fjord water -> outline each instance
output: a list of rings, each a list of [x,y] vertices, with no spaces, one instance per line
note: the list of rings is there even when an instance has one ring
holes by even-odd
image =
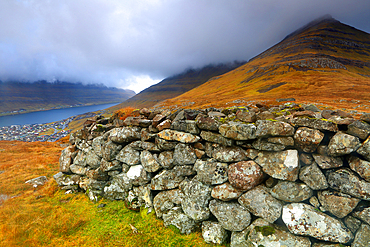
[[[54,122],[58,121],[77,115],[85,113],[90,112],[96,111],[108,108],[119,103],[114,103],[112,104],[92,105],[90,106],[74,107],[44,111],[33,112],[29,113],[0,117],[0,127],[15,125],[37,124],[41,124]]]

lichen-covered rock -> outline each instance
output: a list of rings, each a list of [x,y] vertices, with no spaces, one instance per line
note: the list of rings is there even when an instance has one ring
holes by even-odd
[[[151,189],[154,190],[165,190],[177,188],[184,179],[186,175],[187,176],[193,175],[195,173],[192,166],[186,165],[182,166],[175,166],[173,169],[169,170],[164,170],[155,176],[151,181]]]
[[[121,144],[131,142],[135,140],[139,140],[141,139],[140,132],[141,134],[141,129],[138,127],[124,127],[120,128],[115,128],[109,131],[109,139],[113,142]]]
[[[198,135],[200,132],[199,128],[197,127],[197,123],[193,120],[179,120],[177,121],[173,121],[171,125],[171,129],[185,132],[190,133],[196,135]]]
[[[361,159],[357,157],[351,156],[348,161],[349,161],[349,165],[352,170],[354,171],[364,179],[368,182],[370,182],[370,162],[362,160]]]
[[[191,165],[195,163],[197,159],[197,157],[195,153],[195,149],[191,146],[186,144],[180,143],[176,145],[173,156],[174,161],[176,165]]]
[[[212,190],[211,195],[214,198],[224,201],[228,201],[239,198],[239,197],[243,192],[244,191],[235,188],[228,182],[227,182],[220,185],[215,186]]]
[[[88,170],[88,168],[86,167],[80,166],[75,164],[71,164],[73,165],[70,165],[70,172],[74,173],[75,174],[82,175],[86,175],[86,173]]]
[[[176,141],[184,143],[192,143],[196,142],[200,140],[200,137],[194,135],[189,133],[183,132],[178,131],[169,129],[165,129],[157,134],[158,136],[159,137],[165,140],[170,141]]]
[[[172,225],[178,228],[182,234],[190,234],[194,229],[196,225],[196,222],[191,218],[185,214],[183,212],[181,208],[182,207],[175,207],[168,211],[167,213],[163,214],[163,219],[165,227],[166,226]]]
[[[287,151],[275,152],[260,152],[255,160],[255,162],[261,166],[264,172],[271,176],[271,177],[279,179],[284,180],[294,181],[298,179],[299,165],[298,158],[298,154],[297,150],[285,150]]]
[[[149,151],[145,150],[141,152],[140,157],[141,163],[144,168],[147,172],[154,172],[158,171],[161,167],[157,160],[155,158]]]
[[[230,231],[242,231],[250,224],[251,218],[250,212],[243,206],[236,202],[224,202],[216,200],[212,200],[209,204],[209,208],[212,213],[217,219],[223,228]]]
[[[171,126],[171,120],[167,119],[157,125],[156,128],[159,130],[157,131],[161,131],[165,129],[169,129]]]
[[[263,151],[281,151],[285,149],[286,147],[285,145],[277,143],[271,143],[266,139],[264,139],[260,138],[255,141],[254,140],[253,144],[252,144],[255,149]]]
[[[281,180],[270,190],[270,194],[274,197],[280,200],[287,202],[300,202],[305,200],[309,198],[313,195],[313,191],[307,185],[303,183],[299,183],[288,181],[281,181]]]
[[[174,190],[170,190],[162,191],[155,196],[153,201],[153,205],[155,210],[156,215],[158,218],[162,218],[162,216],[174,207],[176,206],[180,206],[183,195],[183,194],[180,189],[172,189]]]
[[[75,151],[77,149],[73,146],[70,146],[66,148],[61,152],[61,155],[59,159],[59,169],[61,172],[68,173],[70,172],[70,166],[72,163],[72,155]]]
[[[90,147],[87,152],[86,155],[86,164],[90,166],[90,167],[94,169],[99,167],[101,162],[101,160],[102,158],[95,154],[95,153],[91,147]]]
[[[197,180],[209,185],[221,184],[227,181],[228,177],[228,165],[227,163],[223,163],[211,161],[207,161],[197,160],[195,164],[194,165],[194,170],[197,171]]]
[[[359,148],[361,144],[358,137],[355,137],[351,135],[346,134],[342,132],[337,132],[331,139],[328,146],[328,154],[332,156],[340,156],[348,154],[355,151]]]
[[[299,178],[302,181],[310,187],[311,189],[316,190],[323,190],[328,188],[328,184],[325,176],[315,162],[310,165],[304,167],[300,169]]]
[[[294,137],[295,143],[299,149],[305,152],[309,153],[314,152],[324,138],[324,135],[321,131],[305,127],[299,127],[295,133]]]
[[[280,136],[293,136],[294,134],[294,129],[290,124],[283,122],[277,121],[263,120],[259,120],[256,122],[257,126],[256,136],[259,137]]]
[[[155,138],[155,143],[161,151],[169,151],[174,150],[176,146],[178,143],[179,142],[171,141],[167,141],[158,137]]]
[[[212,150],[211,156],[217,160],[221,162],[236,162],[240,161],[247,160],[246,154],[245,150],[239,147],[236,146],[228,147],[215,144]]]
[[[100,157],[102,157],[102,151],[104,143],[104,139],[103,136],[99,136],[99,137],[94,138],[92,142],[92,145],[91,145],[95,153]]]
[[[354,209],[360,201],[360,199],[354,198],[348,195],[342,193],[334,192],[326,190],[327,191],[319,191],[318,194],[318,198],[322,206],[320,209],[327,211],[328,211],[338,218],[342,218],[346,216],[354,210]]]
[[[243,194],[243,195],[239,197],[238,202],[245,207],[254,215],[263,218],[267,221],[271,223],[275,222],[281,215],[282,206],[281,202],[270,195],[265,187],[260,185]]]
[[[346,216],[343,221],[347,227],[348,228],[353,232],[351,233],[356,233],[360,226],[361,226],[361,222],[358,218],[357,220],[356,218],[349,215],[350,216]]]
[[[158,156],[158,161],[161,166],[166,169],[170,169],[173,168],[174,164],[173,153],[173,151],[163,151],[165,152],[161,152]]]
[[[300,127],[307,127],[320,130],[323,131],[337,132],[338,130],[338,126],[334,122],[326,120],[320,119],[300,118],[294,118],[290,120],[290,122],[293,126]]]
[[[340,169],[335,171],[329,171],[326,175],[329,187],[340,192],[351,195],[358,198],[366,200],[370,200],[370,183],[357,177],[354,172],[348,169]]]
[[[314,161],[314,160],[311,154],[303,153],[302,152],[299,156],[299,161],[303,162],[303,164],[307,165],[311,165]]]
[[[343,166],[343,162],[341,158],[342,157],[333,157],[325,155],[317,154],[312,154],[313,157],[315,161],[321,169],[325,169],[338,168]]]
[[[110,200],[123,200],[127,197],[128,191],[132,188],[132,184],[130,179],[129,179],[125,173],[121,173],[113,177],[113,179],[109,182],[108,183],[106,187],[104,187],[104,197]]]
[[[101,162],[100,167],[103,172],[107,172],[117,170],[121,170],[121,168],[123,172],[127,172],[129,167],[126,165],[124,164],[123,166],[122,163],[120,161],[116,160],[110,161],[112,162],[107,161],[104,159],[102,159]]]
[[[363,143],[357,151],[357,153],[358,153],[364,157],[367,161],[370,161],[370,137],[368,137]]]
[[[261,167],[253,161],[239,161],[241,162],[231,164],[229,167],[228,179],[230,184],[237,189],[239,189],[245,191],[249,190],[261,183],[263,179],[263,173]]]
[[[367,208],[362,208],[358,210],[356,208],[356,211],[352,213],[353,216],[361,220],[370,225],[370,207],[365,207]]]
[[[217,121],[213,118],[206,116],[202,114],[199,114],[196,118],[196,122],[199,129],[201,129],[213,131],[218,131],[219,126],[219,122]]]
[[[220,223],[216,222],[208,221],[203,221],[202,224],[202,236],[205,242],[213,244],[221,244],[226,241],[228,235],[225,229],[224,230]]]
[[[201,136],[203,140],[211,142],[220,144],[226,146],[232,146],[233,144],[233,140],[231,139],[226,138],[220,134],[209,131],[202,131],[200,135]]]
[[[102,156],[105,160],[110,161],[112,161],[116,156],[122,148],[122,146],[111,141],[107,141],[103,146],[102,152]]]
[[[257,121],[257,117],[255,112],[251,111],[238,111],[236,114],[236,118],[244,122],[251,123],[252,123]]]
[[[357,232],[354,240],[351,246],[354,247],[365,247],[370,246],[370,227],[368,224],[364,224],[364,222],[360,227],[360,228]]]
[[[74,159],[73,160],[73,164],[78,165],[83,167],[87,166],[86,160],[86,156],[85,152],[84,152],[81,150],[79,150],[76,155]]]
[[[86,176],[92,179],[100,181],[105,181],[109,180],[109,177],[107,173],[101,170],[100,166],[99,168],[95,169],[89,170],[86,172]]]
[[[248,140],[255,139],[256,137],[256,131],[257,129],[255,125],[251,124],[245,124],[237,122],[229,122],[228,124],[224,124],[219,127],[219,132],[220,132],[222,136],[235,140]]]
[[[296,236],[285,230],[280,226],[270,223],[263,219],[259,218],[254,221],[251,225],[241,232],[232,232],[230,247],[236,247],[247,246],[249,247],[256,246],[260,247],[265,246],[265,247],[270,246],[276,247],[280,246],[295,247],[310,247],[311,245],[310,239],[306,237]]]
[[[151,180],[151,174],[145,171],[145,170],[142,165],[137,165],[133,166],[130,166],[130,167],[126,174],[128,178],[130,178],[133,185],[137,186],[142,185],[144,185],[150,182]]]
[[[41,176],[34,178],[26,181],[25,183],[32,185],[34,188],[38,188],[36,187],[41,186],[45,184],[48,180],[46,176]]]
[[[77,185],[79,184],[80,176],[78,175],[68,175],[61,172],[59,172],[53,176],[54,180],[57,182],[58,186],[62,187],[65,186],[72,186]]]
[[[209,202],[211,199],[211,195],[212,187],[208,185],[202,183],[194,179],[184,185],[182,189],[184,196],[181,203],[181,206],[185,214],[197,222],[206,220],[210,217],[210,212],[208,206]]]
[[[291,232],[294,234],[309,236],[320,240],[343,243],[347,243],[353,239],[353,236],[350,230],[344,226],[342,222],[319,211],[315,210],[315,208],[309,205],[302,203],[293,203],[284,206],[282,216],[283,221]]]
[[[365,122],[356,120],[352,124],[348,125],[348,129],[347,129],[346,133],[364,140],[370,135],[370,124],[369,124]]]

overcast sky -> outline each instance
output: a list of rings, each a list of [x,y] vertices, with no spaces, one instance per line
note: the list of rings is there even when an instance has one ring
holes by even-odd
[[[0,0],[0,80],[6,81],[10,79],[32,81],[42,79],[89,83],[102,83],[108,86],[131,89],[138,92],[164,78],[181,72],[190,67],[197,68],[211,63],[228,62],[236,60],[247,60],[282,40],[285,36],[314,19],[326,14],[330,14],[339,21],[370,33],[370,0],[364,0],[144,0]]]

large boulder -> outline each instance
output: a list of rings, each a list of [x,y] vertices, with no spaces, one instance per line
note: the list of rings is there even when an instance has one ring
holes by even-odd
[[[209,208],[212,213],[217,219],[220,223],[223,228],[230,231],[241,231],[245,229],[249,225],[251,221],[251,216],[249,211],[243,206],[236,202],[224,202],[216,200],[212,200],[209,204]]]
[[[316,210],[312,206],[302,203],[294,203],[283,206],[283,212],[282,217],[283,221],[288,228],[293,234],[309,236],[321,240],[333,242],[346,243],[350,242],[353,238],[351,231],[340,221],[321,212]]]
[[[228,179],[230,184],[237,189],[245,191],[249,190],[261,183],[264,175],[260,166],[253,161],[239,161],[241,162],[231,164],[229,167]]]
[[[261,166],[264,172],[271,176],[271,177],[279,179],[284,180],[294,181],[298,179],[299,167],[299,159],[297,150],[285,150],[287,151],[275,152],[260,152],[255,160],[255,162]]]
[[[265,187],[260,185],[243,194],[243,195],[239,197],[238,202],[245,207],[254,215],[263,218],[267,221],[271,223],[275,222],[281,215],[282,203],[278,200],[271,196]]]

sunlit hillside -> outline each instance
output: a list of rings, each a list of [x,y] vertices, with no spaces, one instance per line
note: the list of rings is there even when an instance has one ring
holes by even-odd
[[[273,103],[280,98],[293,98],[301,102],[318,102],[342,108],[353,109],[353,108],[366,110],[370,100],[370,34],[361,31],[337,21],[328,15],[312,22],[289,35],[279,43],[252,59],[244,65],[219,77],[211,79],[200,86],[182,95],[158,105],[169,105],[200,107],[219,106],[230,104],[241,104],[253,100],[265,100]]]

